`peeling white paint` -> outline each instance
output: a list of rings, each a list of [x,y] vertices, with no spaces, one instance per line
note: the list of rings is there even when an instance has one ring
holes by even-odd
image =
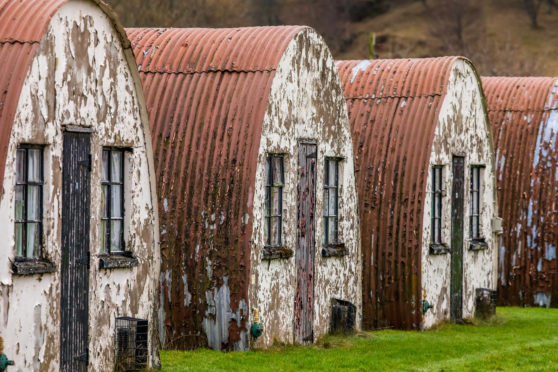
[[[318,150],[316,196],[316,231],[314,291],[314,339],[318,338],[328,332],[331,312],[331,300],[335,298],[351,302],[357,307],[357,328],[360,328],[362,309],[361,299],[362,277],[359,228],[351,136],[347,111],[340,80],[332,56],[321,38],[313,30],[307,29],[296,36],[288,46],[277,69],[270,94],[268,110],[265,117],[259,152],[255,186],[251,262],[251,273],[255,278],[255,284],[249,287],[250,307],[259,309],[264,332],[255,345],[259,347],[268,347],[275,341],[290,343],[294,342],[296,274],[295,257],[262,262],[262,250],[264,246],[264,227],[263,223],[266,157],[268,153],[285,153],[285,186],[283,190],[283,246],[296,253],[298,160],[298,146],[301,139],[316,141]],[[323,235],[323,188],[325,156],[343,157],[340,168],[340,219],[339,224],[340,238],[350,254],[341,258],[323,258],[321,254]]]
[[[463,318],[474,317],[475,288],[496,288],[498,257],[497,239],[492,232],[492,218],[498,214],[495,197],[495,180],[491,134],[484,110],[478,78],[468,63],[463,60],[457,60],[452,69],[446,94],[439,116],[429,165],[444,165],[443,174],[443,187],[447,193],[443,199],[442,222],[442,241],[449,245],[451,241],[451,198],[452,176],[452,155],[465,155],[465,201],[463,256]],[[428,311],[423,318],[423,328],[429,328],[437,323],[450,317],[450,255],[429,255],[429,249],[431,234],[431,174],[427,181],[423,223],[422,276],[423,300],[426,300],[435,307]],[[481,201],[480,222],[482,235],[488,244],[488,249],[474,252],[469,250],[470,165],[485,165],[481,172]]]
[[[60,307],[62,143],[63,125],[90,127],[95,131],[91,137],[92,158],[91,189],[91,222],[90,240],[91,260],[89,300],[89,371],[113,370],[115,320],[116,316],[132,316],[149,320],[152,335],[155,324],[155,298],[160,267],[156,209],[149,152],[151,148],[145,109],[136,92],[137,82],[131,74],[131,52],[126,56],[112,21],[91,1],[71,0],[60,8],[53,17],[40,43],[21,92],[9,145],[0,208],[0,234],[6,238],[0,248],[0,314],[6,354],[13,358],[19,370],[58,371],[60,360]],[[55,263],[57,271],[51,274],[16,276],[11,275],[10,262],[14,256],[14,211],[15,157],[17,146],[22,143],[44,144],[43,250],[46,257]],[[126,247],[139,259],[139,266],[129,269],[99,270],[100,241],[101,155],[103,146],[119,146],[133,149],[126,158],[125,237]],[[155,358],[150,336],[149,348]]]

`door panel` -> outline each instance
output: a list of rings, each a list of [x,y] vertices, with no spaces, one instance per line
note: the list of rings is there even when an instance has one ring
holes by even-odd
[[[297,289],[295,303],[295,338],[297,342],[304,344],[313,342],[313,310],[314,288],[314,263],[315,241],[315,209],[317,146],[313,144],[304,144],[300,144],[298,157],[299,171],[297,213],[297,242],[296,257],[297,279]]]
[[[88,365],[88,305],[89,269],[90,212],[90,133],[83,133],[65,132],[63,148],[62,225],[61,301],[61,371],[87,371]]]
[[[451,286],[450,313],[452,321],[462,321],[462,315],[463,279],[463,251],[464,229],[464,221],[465,163],[464,157],[454,156],[452,164],[453,181],[451,198],[452,202],[451,223]]]

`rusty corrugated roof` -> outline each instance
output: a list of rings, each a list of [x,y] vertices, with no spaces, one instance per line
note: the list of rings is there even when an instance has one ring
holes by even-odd
[[[19,100],[21,90],[31,63],[35,55],[41,39],[46,31],[52,17],[61,6],[72,0],[0,0],[0,186],[3,182],[4,169],[12,126]],[[112,21],[121,36],[123,47],[130,46],[123,30],[118,24],[114,15],[108,6],[100,0],[89,0],[100,7]]]
[[[337,64],[343,84],[348,106],[355,154],[356,185],[359,196],[359,207],[363,261],[363,328],[394,327],[408,329],[421,327],[421,272],[422,228],[426,187],[433,141],[439,113],[445,94],[453,64],[459,57],[438,58],[358,61],[341,61]]]
[[[499,281],[499,300],[502,305],[532,305],[536,303],[546,303],[558,308],[558,261],[555,256],[558,243],[558,215],[557,211],[558,179],[558,78],[540,77],[484,77],[482,81],[488,103],[489,115],[495,139],[498,182],[498,196],[501,213],[504,219],[504,230],[500,250]]]
[[[229,29],[128,29],[144,88],[151,125],[158,185],[163,265],[161,287],[164,298],[166,341],[169,347],[182,349],[208,346],[202,326],[207,310],[207,294],[227,280],[230,291],[230,308],[237,313],[242,306],[239,302],[248,300],[250,251],[253,215],[252,208],[257,160],[263,122],[276,69],[287,46],[305,27],[257,27]],[[248,314],[247,310],[237,321],[228,324],[229,342],[222,348],[230,350],[246,329]]]

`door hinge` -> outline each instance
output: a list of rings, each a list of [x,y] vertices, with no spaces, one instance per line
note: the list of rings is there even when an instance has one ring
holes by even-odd
[[[86,349],[86,352],[75,357],[74,358],[75,361],[83,362],[88,364],[89,362],[88,349]]]
[[[92,155],[90,154],[88,154],[86,160],[77,161],[80,166],[86,167],[89,172],[93,171],[92,170]]]

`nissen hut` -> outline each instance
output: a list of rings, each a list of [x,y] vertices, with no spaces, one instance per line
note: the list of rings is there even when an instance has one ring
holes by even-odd
[[[363,254],[363,328],[393,327],[407,329],[424,329],[444,320],[458,321],[474,316],[476,289],[495,289],[497,270],[496,262],[497,252],[492,224],[496,214],[495,187],[492,141],[479,78],[472,64],[463,57],[421,59],[344,61],[338,64],[348,106],[353,139]]]
[[[127,31],[132,42],[146,96],[151,125],[156,167],[161,221],[161,250],[163,261],[161,280],[160,334],[166,347],[185,349],[204,347],[226,350],[245,350],[251,346],[266,347],[275,341],[308,344],[331,329],[333,312],[343,311],[348,327],[360,325],[361,301],[361,275],[358,221],[350,128],[342,90],[333,59],[322,38],[308,27],[263,27],[227,29],[132,29]],[[260,338],[256,332],[258,324],[264,328]]]
[[[88,0],[0,0],[0,218],[0,336],[3,340],[5,353],[19,371],[109,371],[116,367],[124,369],[141,369],[158,363],[153,339],[156,293],[160,267],[156,199],[149,127],[136,66],[127,36],[103,2]]]
[[[558,263],[556,252],[558,245],[558,143],[558,78],[534,77],[525,78],[485,77],[483,81],[491,123],[495,138],[499,204],[504,216],[504,233],[501,241],[499,263],[499,302],[504,305],[558,307]]]

